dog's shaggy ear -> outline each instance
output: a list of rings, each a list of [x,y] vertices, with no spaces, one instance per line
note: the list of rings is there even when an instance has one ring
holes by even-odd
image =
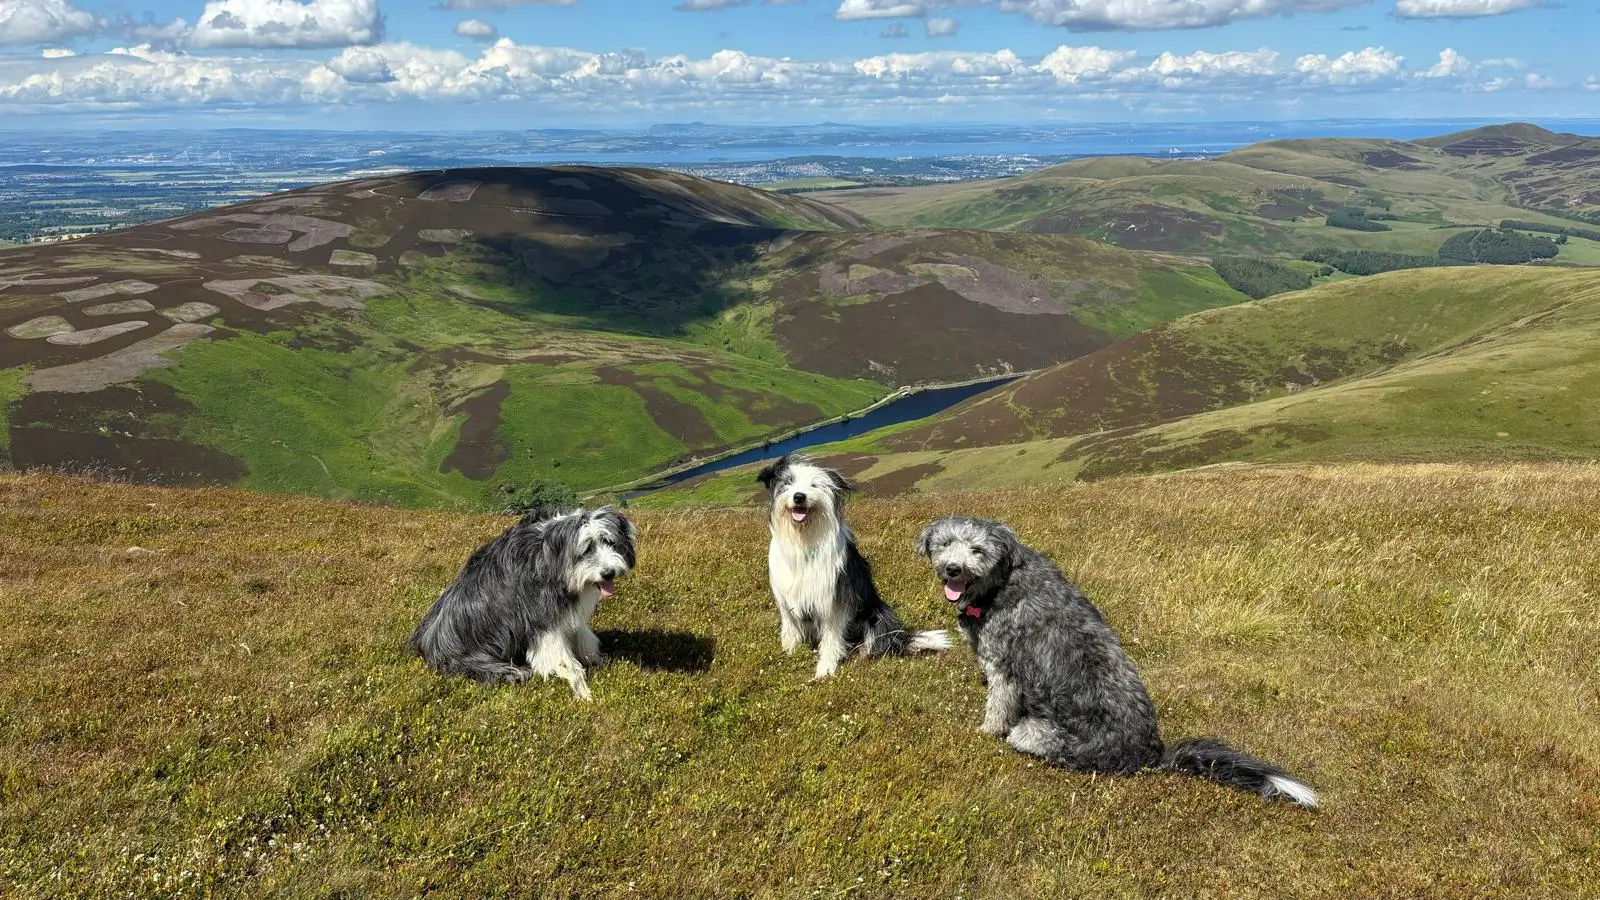
[[[1021,548],[1021,542],[1019,537],[1013,529],[1003,523],[993,522],[991,532],[1001,551],[1002,556],[1015,562]]]
[[[789,456],[785,455],[761,470],[757,476],[757,481],[768,491],[772,490],[773,485],[784,469],[788,466],[790,461]]]
[[[918,536],[916,540],[916,552],[920,557],[931,560],[933,551],[932,540],[940,521],[936,520],[925,527]]]
[[[554,569],[563,565],[566,551],[575,544],[582,525],[586,518],[585,511],[580,510],[575,514],[564,515],[541,522],[538,527],[539,551],[547,568]]]
[[[857,490],[857,486],[836,470],[832,469],[826,469],[825,473],[837,494],[841,497]]]

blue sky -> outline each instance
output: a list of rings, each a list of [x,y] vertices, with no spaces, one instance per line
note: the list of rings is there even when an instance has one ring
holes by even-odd
[[[5,127],[50,128],[78,123],[209,126],[298,122],[309,127],[407,128],[625,126],[671,121],[796,123],[832,120],[887,123],[1178,120],[1441,116],[1481,118],[1600,117],[1600,10],[1594,2],[1549,3],[1538,0],[682,0],[0,0],[0,121]]]

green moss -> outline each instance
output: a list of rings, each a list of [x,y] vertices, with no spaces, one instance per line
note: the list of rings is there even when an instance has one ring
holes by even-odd
[[[1086,324],[1102,329],[1118,338],[1130,336],[1154,326],[1198,311],[1237,304],[1249,298],[1229,287],[1211,268],[1195,266],[1169,269],[1153,268],[1141,271],[1138,293],[1130,300],[1090,302],[1077,307],[1078,318]]]
[[[9,409],[24,393],[23,380],[27,373],[25,368],[0,369],[0,454],[9,454]]]

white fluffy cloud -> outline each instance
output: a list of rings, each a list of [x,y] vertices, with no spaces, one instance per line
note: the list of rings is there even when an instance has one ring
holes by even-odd
[[[1020,13],[1041,24],[1062,27],[1077,31],[1129,30],[1134,31],[1203,28],[1224,25],[1235,21],[1301,13],[1330,11],[1365,3],[1369,0],[1001,0],[1001,9]]]
[[[384,23],[375,0],[209,0],[186,43],[195,48],[325,48],[372,44],[382,40]]]
[[[957,34],[959,26],[955,19],[946,17],[936,17],[925,20],[925,31],[927,38],[953,36]]]
[[[646,111],[653,115],[775,108],[801,114],[829,109],[896,112],[954,104],[1045,108],[1077,102],[1115,102],[1134,109],[1267,97],[1287,103],[1323,92],[1466,91],[1531,91],[1558,87],[1547,76],[1521,70],[1516,60],[1470,61],[1448,48],[1427,65],[1407,69],[1404,58],[1378,46],[1332,55],[1306,55],[1288,62],[1272,49],[1145,55],[1093,46],[1062,46],[1041,57],[1023,57],[1007,49],[991,52],[941,51],[881,54],[855,59],[795,60],[723,50],[705,57],[650,56],[641,51],[599,52],[521,44],[504,38],[471,53],[399,43],[346,47],[323,63],[300,55],[198,55],[141,45],[105,54],[0,58],[0,115],[53,110],[163,109],[199,107],[274,109],[306,104],[366,104],[388,102],[526,102],[547,110]]]
[[[458,36],[481,41],[494,41],[498,36],[498,30],[495,25],[478,19],[466,19],[457,23],[453,32]]]
[[[1276,65],[1279,54],[1266,48],[1254,51],[1230,51],[1219,53],[1200,51],[1185,55],[1164,52],[1144,67],[1126,69],[1117,75],[1118,82],[1145,82],[1159,85],[1164,88],[1179,89],[1201,84],[1215,87],[1238,85],[1252,81],[1271,81],[1278,76]]]
[[[1395,13],[1402,18],[1475,18],[1501,15],[1546,5],[1545,0],[1396,0]]]
[[[1381,47],[1368,47],[1358,51],[1351,51],[1333,58],[1321,54],[1300,56],[1293,67],[1309,84],[1343,86],[1370,84],[1391,79],[1400,73],[1404,58]]]
[[[1038,65],[1039,69],[1050,74],[1058,83],[1071,84],[1104,77],[1138,55],[1131,51],[1113,51],[1095,47],[1073,47],[1062,45],[1044,57]]]
[[[0,46],[13,45],[32,45],[70,40],[90,35],[97,31],[102,23],[96,16],[72,6],[65,0],[0,0]]]
[[[502,10],[519,6],[547,5],[552,6],[569,6],[574,4],[577,0],[445,0],[435,6],[436,9],[458,11],[493,10]]]
[[[920,17],[926,14],[928,3],[924,0],[842,0],[834,15],[837,19],[846,21],[885,18],[901,18]]]

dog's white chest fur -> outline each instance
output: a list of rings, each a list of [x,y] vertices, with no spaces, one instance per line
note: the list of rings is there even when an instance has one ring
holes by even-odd
[[[844,528],[834,528],[810,540],[796,528],[786,533],[774,532],[769,547],[769,575],[772,590],[777,603],[799,618],[828,619],[833,614],[838,576],[844,567],[848,534]]]

